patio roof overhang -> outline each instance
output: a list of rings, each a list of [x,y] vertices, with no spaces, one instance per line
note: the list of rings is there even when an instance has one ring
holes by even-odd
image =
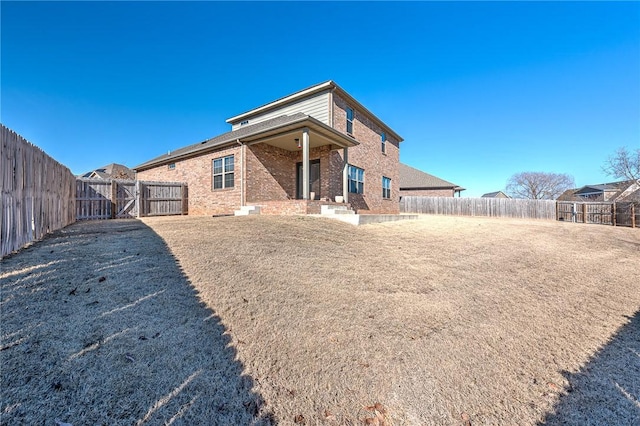
[[[339,149],[352,147],[359,144],[356,140],[336,130],[316,119],[305,114],[298,113],[290,116],[283,116],[223,134],[196,144],[191,145],[166,154],[136,166],[135,170],[140,171],[197,156],[234,145],[265,143],[290,151],[300,150],[295,138],[302,140],[303,134],[306,130],[309,137],[309,149],[329,145],[333,149]]]
[[[311,149],[329,145],[332,150],[353,147],[359,144],[355,139],[339,132],[314,118],[307,116],[305,118],[254,134],[237,139],[241,143],[252,145],[258,143],[265,143],[289,151],[301,151],[302,140],[305,129],[309,131],[309,148]]]

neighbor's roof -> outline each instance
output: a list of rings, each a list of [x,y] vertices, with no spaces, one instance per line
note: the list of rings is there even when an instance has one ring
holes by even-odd
[[[333,81],[329,80],[322,83],[314,85],[294,93],[278,99],[230,118],[226,120],[227,123],[234,124],[239,122],[248,117],[268,111],[280,107],[289,103],[326,90],[333,90],[338,92],[347,102],[358,110],[365,112],[368,115],[382,127],[386,130],[387,134],[396,138],[400,143],[404,139],[363,105]]]
[[[112,163],[107,165],[93,170],[80,175],[78,176],[81,177],[88,178],[92,176],[96,176],[103,179],[108,179],[114,177],[128,177],[133,179],[135,175],[134,171],[125,166],[121,164],[116,163]]]
[[[576,191],[577,192],[582,192],[586,190],[591,190],[607,192],[612,191],[617,191],[619,188],[619,184],[624,182],[622,182],[618,183],[599,184],[595,185],[588,185],[584,186]]]
[[[503,194],[505,197],[512,198],[502,191],[494,191],[496,192],[492,192],[484,194],[480,197],[485,198],[494,198],[498,196],[499,194]]]
[[[452,188],[460,191],[465,189],[454,184],[404,164],[400,162],[399,166],[400,184],[400,189],[441,189]]]
[[[134,168],[137,171],[153,167],[183,158],[202,153],[219,148],[223,146],[233,144],[245,138],[248,138],[272,131],[276,131],[294,125],[305,125],[320,129],[331,134],[347,146],[353,146],[358,144],[356,141],[321,122],[314,118],[302,113],[297,113],[292,115],[285,115],[264,121],[251,125],[241,127],[236,130],[224,133],[218,136],[167,153],[139,165]]]

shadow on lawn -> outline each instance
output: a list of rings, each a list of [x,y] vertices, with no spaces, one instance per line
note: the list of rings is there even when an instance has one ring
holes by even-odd
[[[606,345],[577,374],[565,373],[570,384],[570,391],[562,396],[553,413],[548,414],[542,425],[640,425],[640,311],[637,311]]]
[[[224,325],[219,317],[201,301],[163,240],[144,224],[134,219],[76,223],[2,261],[0,273],[0,359],[1,365],[0,424],[53,424],[56,419],[76,425],[85,424],[275,424],[261,396],[252,391],[254,380],[245,375]]]

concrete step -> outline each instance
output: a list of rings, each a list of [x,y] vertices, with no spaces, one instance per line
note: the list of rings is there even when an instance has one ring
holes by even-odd
[[[236,216],[255,215],[260,214],[260,206],[242,206],[239,210],[235,210],[234,213],[235,217]]]
[[[344,214],[354,214],[356,213],[345,205],[321,205],[321,214],[325,215]]]

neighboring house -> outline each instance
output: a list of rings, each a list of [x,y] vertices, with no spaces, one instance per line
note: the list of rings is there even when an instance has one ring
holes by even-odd
[[[327,81],[279,99],[228,119],[232,131],[165,154],[135,167],[139,179],[147,180],[187,182],[189,190],[189,213],[199,215],[228,214],[242,206],[260,205],[263,213],[319,213],[321,203],[341,197],[360,213],[399,213],[399,150],[401,137],[333,81]]]
[[[84,178],[111,179],[116,179],[135,180],[135,172],[122,164],[113,163],[106,166],[90,171],[78,176]]]
[[[557,201],[579,201],[609,202],[620,201],[640,201],[640,181],[629,180],[625,181],[584,186],[580,188],[572,189],[566,191],[558,197]]]
[[[481,198],[502,198],[506,199],[511,198],[510,196],[505,193],[501,191],[497,191],[495,192],[487,193],[482,195]]]
[[[400,179],[400,196],[418,196],[441,197],[454,197],[457,193],[459,197],[461,192],[465,189],[457,185],[439,178],[407,165],[399,163]]]

